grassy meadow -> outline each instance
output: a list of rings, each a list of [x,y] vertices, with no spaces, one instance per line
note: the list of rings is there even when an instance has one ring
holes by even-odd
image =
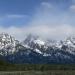
[[[69,71],[57,70],[52,70],[48,71],[2,71],[1,70],[0,75],[75,75],[75,71],[71,71],[67,70]]]
[[[1,60],[0,63],[0,75],[75,75],[75,64],[14,64],[8,63],[4,61]]]

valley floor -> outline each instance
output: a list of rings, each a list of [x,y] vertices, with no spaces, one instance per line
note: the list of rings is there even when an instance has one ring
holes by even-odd
[[[66,71],[62,70],[51,70],[47,71],[0,71],[0,75],[75,75],[75,70],[68,70]]]

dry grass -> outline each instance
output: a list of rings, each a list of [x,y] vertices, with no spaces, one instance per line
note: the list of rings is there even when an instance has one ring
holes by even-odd
[[[70,70],[66,71],[60,70],[52,70],[48,71],[43,71],[45,72],[37,71],[16,71],[8,72],[2,71],[1,70],[0,75],[75,75],[75,71],[73,70],[74,71]]]

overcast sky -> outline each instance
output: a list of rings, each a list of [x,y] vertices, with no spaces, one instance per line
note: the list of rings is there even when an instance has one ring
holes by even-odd
[[[24,40],[24,39],[26,35],[31,33],[32,34],[39,35],[40,37],[53,39],[58,40],[63,39],[68,36],[75,35],[75,0],[0,0],[0,33],[3,32],[9,33],[10,34],[16,38],[16,39],[20,40]]]

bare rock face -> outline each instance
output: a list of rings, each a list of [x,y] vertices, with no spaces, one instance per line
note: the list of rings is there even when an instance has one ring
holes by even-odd
[[[20,42],[16,40],[15,39],[15,38],[10,35],[6,33],[1,33],[0,36],[0,54],[3,55],[11,54],[15,52],[16,52],[16,47],[15,49],[16,45]],[[2,54],[2,52],[3,52],[3,53]]]
[[[36,64],[41,63],[75,63],[75,39],[74,37],[70,37],[63,41],[61,40],[62,41],[51,40],[49,39],[45,40],[37,36],[29,35],[27,37],[24,41],[20,42],[10,35],[6,33],[1,33],[0,36],[0,57],[4,57],[4,59],[6,59],[8,61],[16,63],[38,63]]]

